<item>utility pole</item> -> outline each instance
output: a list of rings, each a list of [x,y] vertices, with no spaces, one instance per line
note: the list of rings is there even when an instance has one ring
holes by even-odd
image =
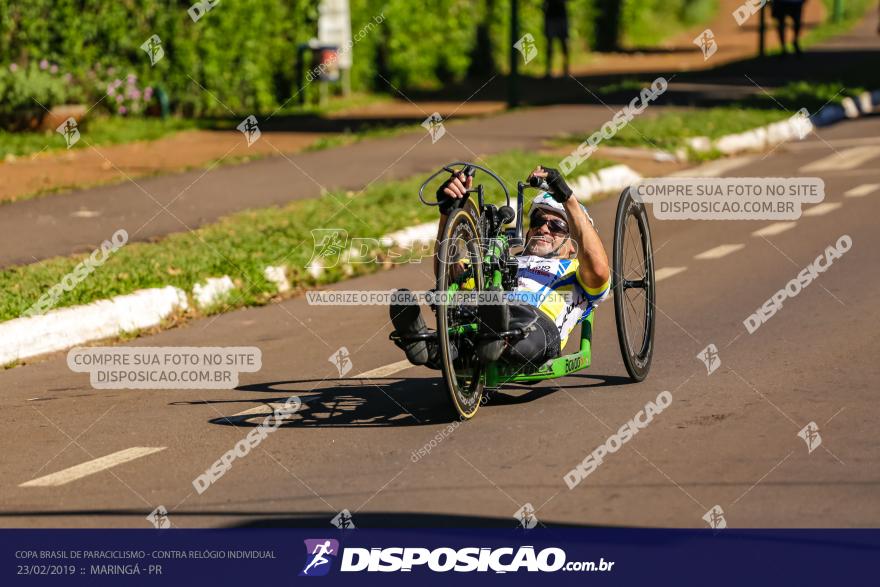
[[[766,21],[766,4],[760,8],[759,23],[759,56],[763,58],[765,55],[765,43]]]

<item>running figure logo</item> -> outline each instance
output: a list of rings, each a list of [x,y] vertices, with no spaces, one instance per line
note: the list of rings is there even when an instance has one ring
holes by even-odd
[[[538,51],[533,34],[527,33],[517,41],[513,46],[522,54],[525,64],[527,64],[537,56]]]
[[[331,567],[332,560],[338,556],[339,544],[337,540],[333,539],[304,539],[307,555],[306,564],[299,576],[322,576],[327,575]]]
[[[710,344],[700,352],[697,356],[704,364],[707,369],[707,375],[711,375],[721,364],[721,360],[717,348],[714,344]]]
[[[148,54],[151,62],[151,66],[155,66],[164,56],[164,50],[161,44],[162,43],[161,38],[154,34],[139,47]]]
[[[80,134],[76,120],[71,116],[56,128],[56,132],[62,135],[64,138],[68,149],[69,149],[80,140]]]
[[[331,524],[342,530],[351,530],[355,529],[352,515],[348,509],[343,509],[331,520]]]
[[[813,421],[810,421],[797,435],[804,440],[808,449],[808,454],[812,452],[821,445],[822,441],[817,424]]]
[[[256,117],[254,115],[250,115],[242,121],[236,128],[245,135],[248,147],[249,147],[260,138],[261,134]]]
[[[703,520],[707,522],[710,528],[717,530],[723,529],[727,527],[727,523],[724,516],[724,512],[720,505],[716,505],[706,513],[702,518]]]
[[[526,503],[512,516],[519,521],[521,526],[525,529],[532,529],[537,525],[538,521],[537,517],[535,515],[536,512],[531,503]]]
[[[716,52],[718,48],[714,35],[711,29],[706,29],[699,35],[693,39],[693,44],[697,45],[701,50],[704,57],[704,61],[708,60]]]

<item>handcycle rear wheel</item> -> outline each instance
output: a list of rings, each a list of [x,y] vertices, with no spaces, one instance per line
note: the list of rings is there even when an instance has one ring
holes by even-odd
[[[475,359],[466,333],[455,333],[455,329],[475,322],[472,312],[468,312],[468,308],[449,302],[436,305],[437,327],[437,341],[439,346],[441,367],[445,384],[448,391],[452,407],[462,419],[470,419],[475,415],[481,403],[484,383],[483,374],[484,366]],[[456,209],[449,215],[440,237],[441,241],[438,258],[437,294],[451,293],[463,289],[475,291],[483,291],[482,251],[478,229],[476,208],[469,200],[463,208]],[[451,270],[452,265],[467,259],[467,271],[461,276],[455,276]],[[458,358],[453,358],[453,346],[457,349]]]
[[[655,286],[653,252],[648,217],[644,204],[633,199],[627,188],[620,196],[616,215],[613,241],[612,284],[618,339],[623,360],[627,371],[631,378],[637,382],[644,380],[650,369],[652,358],[655,321]]]

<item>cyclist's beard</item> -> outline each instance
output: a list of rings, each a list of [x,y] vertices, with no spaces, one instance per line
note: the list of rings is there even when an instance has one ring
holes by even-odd
[[[561,239],[561,243],[557,245],[553,245],[553,239],[549,237],[541,237],[537,235],[527,239],[526,247],[523,252],[527,255],[532,255],[549,258],[556,257],[558,252],[566,243],[568,239]]]

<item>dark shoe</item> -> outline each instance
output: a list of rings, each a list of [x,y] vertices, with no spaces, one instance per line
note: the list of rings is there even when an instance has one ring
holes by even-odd
[[[509,330],[510,318],[510,309],[506,303],[495,305],[484,305],[479,307],[480,333],[487,335],[492,335]],[[476,349],[476,354],[479,360],[484,363],[497,361],[501,357],[506,343],[504,339],[480,339]]]
[[[406,289],[401,289],[397,291],[401,298],[400,303],[390,304],[390,316],[396,335],[404,339],[413,335],[427,333],[427,328],[421,314],[420,308],[412,294]],[[429,359],[428,347],[425,340],[408,341],[404,340],[394,340],[395,344],[404,351],[408,360],[415,365],[425,365]]]
[[[427,348],[428,359],[426,363],[426,366],[433,369],[442,369],[439,345],[434,341],[428,341]],[[454,342],[450,341],[450,352],[452,361],[455,361],[459,356],[457,348]]]

